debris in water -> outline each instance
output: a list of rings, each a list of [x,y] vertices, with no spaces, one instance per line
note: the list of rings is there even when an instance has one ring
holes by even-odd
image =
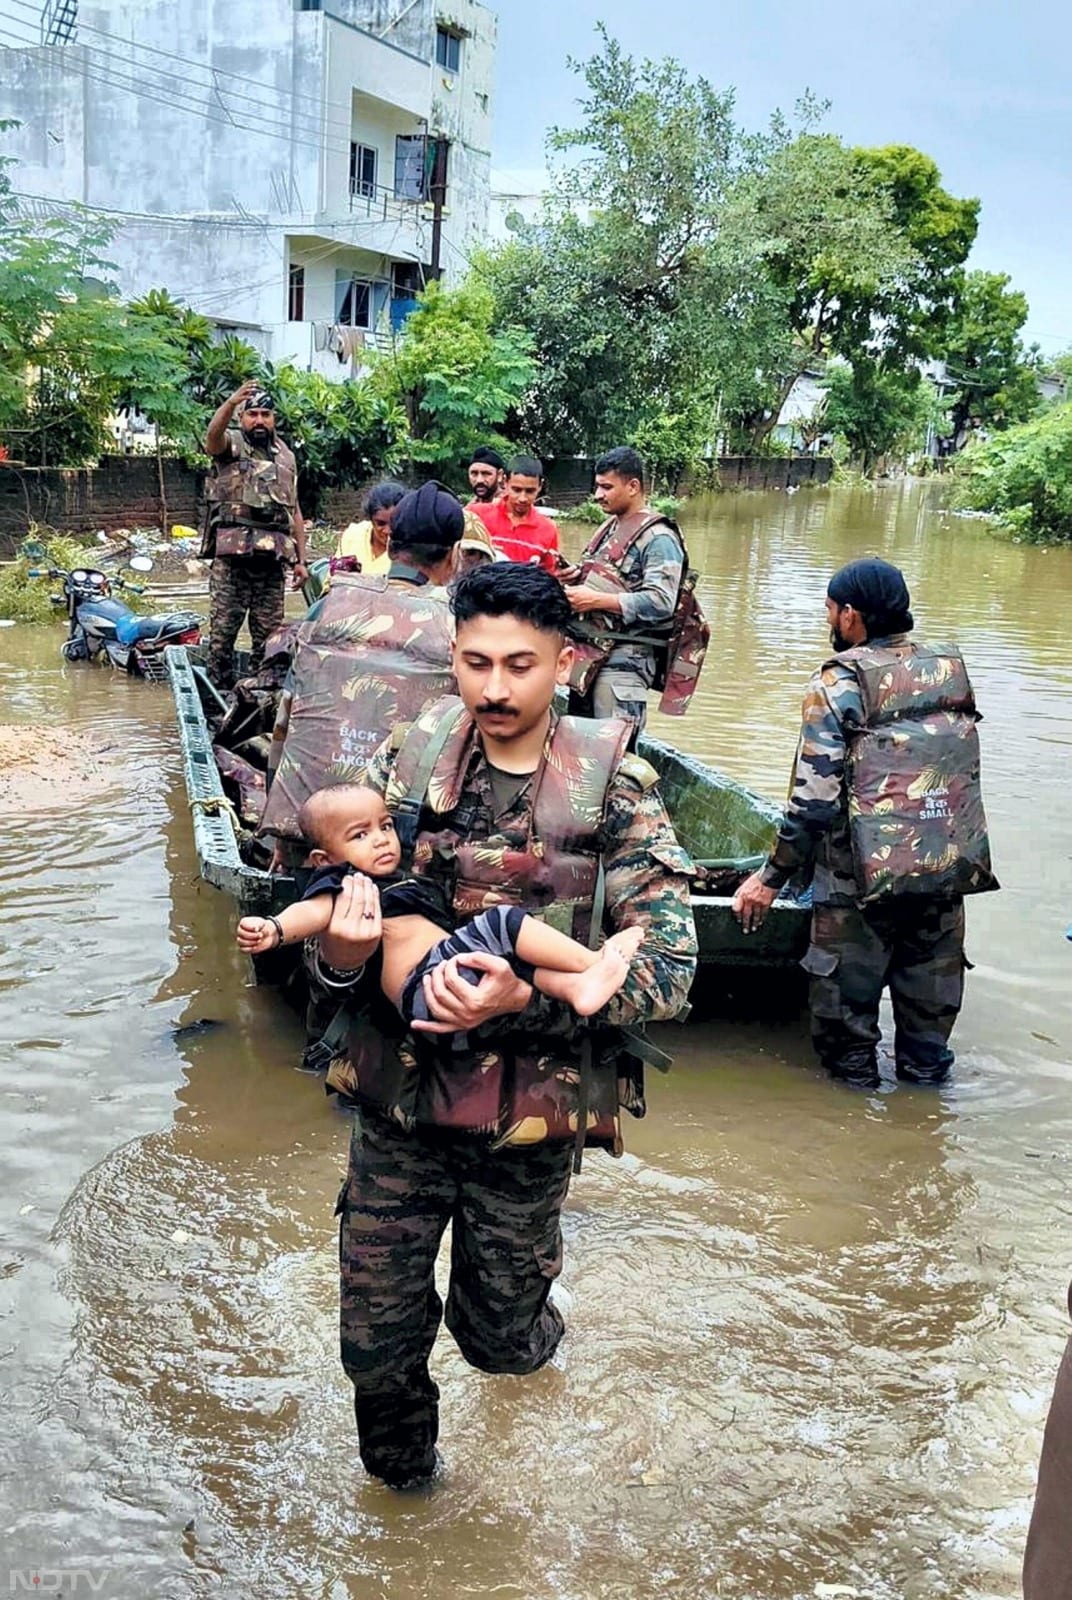
[[[171,1242],[178,1244],[186,1244],[189,1240],[189,1235],[184,1229],[175,1229],[170,1236]]]
[[[190,1023],[177,1026],[172,1029],[172,1037],[176,1040],[195,1037],[224,1025],[221,1020],[209,1018],[200,1018]]]

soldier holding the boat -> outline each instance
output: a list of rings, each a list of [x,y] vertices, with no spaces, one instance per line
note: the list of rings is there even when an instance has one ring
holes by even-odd
[[[995,888],[981,796],[976,702],[959,649],[913,642],[909,592],[900,569],[878,559],[863,559],[841,568],[829,582],[826,607],[835,655],[814,673],[804,697],[803,724],[785,817],[768,862],[738,889],[733,906],[746,933],[759,926],[782,887],[793,877],[813,876],[811,945],[803,963],[811,978],[812,1033],[817,1054],[834,1077],[860,1087],[878,1086],[879,1000],[889,986],[896,1027],[894,1046],[897,1077],[919,1084],[941,1084],[955,1059],[947,1043],[961,1006],[964,980],[964,895]]]
[[[353,1385],[362,1460],[369,1471],[395,1487],[429,1477],[437,1467],[438,1391],[427,1368],[442,1309],[434,1288],[434,1260],[448,1220],[454,1228],[446,1322],[467,1361],[488,1373],[530,1373],[548,1361],[563,1334],[563,1319],[548,1294],[561,1266],[560,1212],[582,1144],[621,1149],[620,1108],[643,1113],[642,1040],[624,1050],[619,1028],[680,1013],[695,971],[696,945],[688,891],[691,862],[678,845],[648,764],[625,753],[628,725],[557,716],[552,696],[571,668],[570,608],[558,581],[536,568],[496,563],[468,574],[454,590],[455,666],[460,697],[431,706],[411,729],[384,742],[365,778],[383,795],[412,854],[413,871],[439,879],[461,921],[487,906],[510,903],[556,922],[576,937],[597,941],[603,929],[644,928],[644,939],[624,987],[586,1029],[564,1005],[534,994],[503,959],[489,955],[445,962],[424,980],[430,1014],[466,1038],[408,1037],[394,1051],[354,1030],[350,1042],[351,1092],[358,1102],[348,1178],[341,1195],[342,1361]],[[367,880],[321,938],[321,963],[339,986],[372,953],[381,935],[374,886]]]
[[[627,718],[637,735],[645,726],[647,691],[653,687],[664,689],[660,710],[671,715],[683,714],[693,693],[710,635],[694,593],[695,575],[690,572],[681,532],[670,518],[648,507],[643,460],[635,449],[621,445],[596,460],[594,497],[609,516],[582,553],[579,565],[561,573],[575,618],[578,644],[571,673],[571,711],[580,716]]]
[[[213,463],[206,489],[207,509],[201,557],[211,558],[208,672],[220,689],[234,686],[234,644],[247,613],[252,645],[250,672],[259,670],[266,640],[284,619],[286,568],[290,567],[295,588],[307,579],[305,529],[297,498],[297,466],[292,451],[277,437],[274,401],[253,379],[243,384],[219,406],[208,427],[205,448]]]

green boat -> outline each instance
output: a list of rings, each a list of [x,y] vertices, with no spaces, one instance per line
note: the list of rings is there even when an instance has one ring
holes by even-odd
[[[732,893],[738,883],[764,859],[781,817],[779,808],[715,770],[660,741],[641,736],[638,752],[659,771],[662,794],[681,843],[698,865],[692,900],[699,942],[699,963],[704,968],[762,969],[792,967],[808,946],[809,904],[790,893],[776,901],[760,930],[744,936],[732,913]],[[292,876],[269,873],[243,861],[232,806],[221,781],[206,713],[217,697],[204,674],[183,646],[166,651],[168,674],[176,705],[187,788],[200,873],[204,880],[233,898],[238,915],[276,914],[297,897],[297,884]]]

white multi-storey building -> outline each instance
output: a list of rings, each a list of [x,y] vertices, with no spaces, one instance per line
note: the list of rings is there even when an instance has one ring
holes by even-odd
[[[18,159],[11,175],[24,211],[42,215],[75,201],[106,214],[116,229],[109,251],[124,298],[160,287],[258,346],[274,362],[289,360],[341,379],[360,364],[362,347],[405,319],[414,293],[438,265],[447,282],[463,274],[472,245],[486,235],[490,177],[491,94],[497,19],[472,0],[110,0],[45,0],[40,46],[5,50],[0,81],[0,114],[20,123],[0,141],[0,151]]]

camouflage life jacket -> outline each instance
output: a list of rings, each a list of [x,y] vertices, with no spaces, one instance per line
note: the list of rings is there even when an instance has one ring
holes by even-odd
[[[491,905],[518,905],[586,942],[602,923],[601,835],[610,783],[623,758],[630,730],[626,722],[561,717],[553,722],[532,796],[526,839],[496,833],[471,839],[474,818],[463,797],[477,732],[460,700],[446,698],[430,708],[402,740],[385,795],[404,843],[412,839],[414,872],[434,872],[452,886],[453,906],[461,923]],[[358,1095],[399,1120],[489,1136],[496,1145],[523,1145],[553,1139],[620,1149],[620,1105],[636,1110],[630,1099],[636,1080],[625,1075],[619,1083],[620,1038],[602,1050],[598,1037],[582,1044],[576,1027],[567,1037],[510,1034],[511,1017],[503,1017],[474,1038],[471,1051],[407,1042],[398,1051],[371,1049],[367,1031],[356,1030],[350,1048]]]
[[[237,430],[227,432],[232,451],[229,458],[215,462],[206,484],[206,525],[200,554],[205,558],[214,556],[245,557],[267,554],[291,565],[296,559],[297,551],[292,534],[294,514],[297,508],[297,471],[295,459],[288,446],[277,439],[267,456],[252,449]]]
[[[665,715],[683,716],[694,693],[710,640],[710,628],[696,593],[699,574],[690,568],[688,553],[676,522],[663,515],[653,512],[630,531],[622,531],[620,519],[611,517],[590,540],[581,558],[581,584],[595,580],[594,586],[616,592],[629,592],[620,571],[624,558],[643,533],[664,522],[680,541],[684,558],[683,574],[671,620],[666,630],[647,636],[621,628],[618,619],[607,613],[594,613],[585,621],[591,636],[581,639],[575,647],[575,662],[569,685],[579,693],[586,693],[600,668],[625,631],[631,639],[654,646],[656,672],[653,687],[663,690],[658,709]]]
[[[273,775],[260,831],[285,839],[299,839],[297,813],[309,795],[330,784],[359,781],[371,756],[394,727],[413,722],[427,702],[452,690],[450,609],[441,591],[384,576],[338,575],[324,599],[317,619],[301,625],[289,689],[284,693],[285,737],[268,764]]]
[[[896,647],[861,645],[841,653],[826,665],[848,667],[857,679],[865,717],[858,731],[848,727],[849,749],[847,774],[849,829],[861,903],[909,893],[945,898],[996,889],[980,785],[980,755],[975,698],[960,652],[954,647],[907,644]]]

